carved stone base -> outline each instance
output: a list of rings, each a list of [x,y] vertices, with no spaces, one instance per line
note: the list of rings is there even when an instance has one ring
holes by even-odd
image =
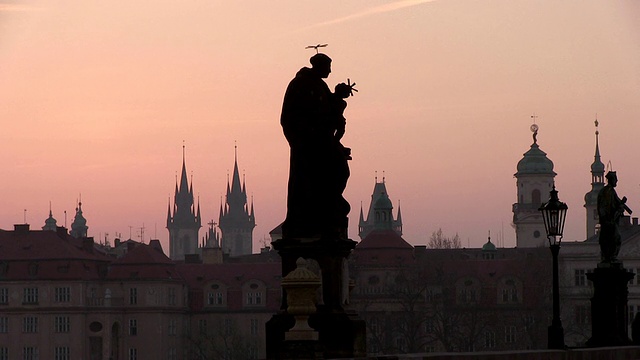
[[[365,322],[358,318],[356,314],[348,313],[343,308],[344,301],[348,295],[348,276],[345,263],[351,251],[356,245],[356,241],[340,239],[297,239],[283,239],[273,242],[274,249],[278,251],[282,259],[282,274],[283,278],[296,268],[296,261],[299,257],[317,262],[322,280],[322,296],[317,307],[317,312],[309,317],[309,325],[318,332],[319,337],[315,346],[312,342],[298,342],[294,344],[289,340],[285,340],[285,333],[294,326],[295,321],[292,315],[287,313],[286,294],[283,294],[281,310],[266,323],[267,342],[266,347],[268,359],[287,359],[290,354],[289,349],[303,344],[313,350],[319,349],[325,358],[353,358],[366,356],[366,339]]]
[[[588,273],[587,278],[593,282],[594,290],[594,294],[591,300],[592,336],[587,342],[587,346],[592,347],[596,347],[630,345],[628,333],[628,314],[627,316],[628,283],[635,275],[631,272],[623,268],[621,263],[614,263],[612,264],[599,264],[593,273]]]

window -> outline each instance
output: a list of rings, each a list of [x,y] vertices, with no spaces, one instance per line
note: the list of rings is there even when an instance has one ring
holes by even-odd
[[[485,334],[485,348],[491,349],[495,347],[496,345],[496,341],[495,332],[493,331],[486,331]]]
[[[0,305],[4,305],[8,304],[9,297],[8,294],[8,288],[0,288]]]
[[[129,322],[129,335],[134,336],[138,335],[137,334],[137,320],[135,319],[130,319]]]
[[[138,359],[137,354],[137,348],[130,348],[129,351],[129,360],[136,360]]]
[[[23,303],[26,304],[37,304],[38,302],[38,288],[24,288],[23,299]]]
[[[199,319],[198,324],[200,334],[206,335],[207,333],[207,323],[206,319]]]
[[[137,288],[130,288],[129,295],[129,301],[130,305],[136,305],[137,303],[137,294],[138,296]]]
[[[70,358],[70,351],[69,347],[65,346],[61,347],[55,347],[54,352],[54,360],[69,360]]]
[[[226,336],[231,335],[232,331],[232,323],[231,319],[227,318],[225,318],[224,321],[224,332]]]
[[[250,319],[250,334],[256,336],[254,335],[258,335],[258,320],[256,319]]]
[[[177,335],[177,321],[174,319],[170,320],[169,319],[168,328],[168,335],[173,336]]]
[[[254,303],[254,296],[252,292],[248,292],[247,295],[247,305],[253,305]]]
[[[258,359],[258,351],[256,346],[249,346],[248,351],[248,355],[249,359]]]
[[[38,331],[38,318],[34,316],[25,316],[23,319],[23,332],[26,333],[37,333]]]
[[[628,305],[628,311],[629,321],[629,325],[631,325],[636,315],[640,313],[640,305]]]
[[[514,326],[505,326],[505,343],[514,343],[516,340],[516,327]]]
[[[221,292],[217,292],[216,295],[216,304],[218,305],[222,305],[224,304],[224,300],[223,293]]]
[[[57,333],[68,333],[70,330],[70,317],[68,316],[56,316],[54,320],[54,331]]]
[[[574,286],[585,286],[586,284],[586,279],[585,270],[583,269],[576,269],[575,272]]]
[[[176,289],[173,287],[169,287],[168,290],[168,304],[171,305],[176,305]]]
[[[24,346],[26,347],[23,347],[23,359],[26,360],[38,360],[39,358],[39,352],[37,347],[28,346]]]
[[[406,343],[404,338],[400,337],[399,337],[397,338],[396,339],[396,346],[397,350],[403,353],[406,352]]]
[[[584,305],[577,305],[575,308],[575,323],[580,325],[584,325],[589,324],[589,311],[588,306]]]
[[[168,354],[167,359],[170,360],[177,360],[177,349],[172,347],[168,349]]]
[[[8,317],[4,316],[2,317],[0,317],[0,333],[8,333]]]
[[[0,360],[9,360],[9,357],[8,348],[4,346],[0,346]]]
[[[70,302],[70,288],[68,287],[58,287],[60,288],[55,288],[54,301],[57,302]]]
[[[532,192],[532,203],[536,205],[541,204],[542,204],[540,190],[536,189],[535,188]]]
[[[254,293],[255,299],[255,304],[258,305],[262,304],[262,292],[256,292]]]
[[[425,331],[428,335],[429,334],[433,333],[435,329],[434,327],[434,323],[433,319],[429,318],[425,320]]]

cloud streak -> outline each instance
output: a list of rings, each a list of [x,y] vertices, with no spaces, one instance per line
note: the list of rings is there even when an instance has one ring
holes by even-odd
[[[436,1],[437,0],[403,0],[369,8],[357,13],[308,26],[300,30],[305,30],[337,24],[362,18],[378,14],[386,13],[395,11],[410,7],[417,6],[419,5]]]

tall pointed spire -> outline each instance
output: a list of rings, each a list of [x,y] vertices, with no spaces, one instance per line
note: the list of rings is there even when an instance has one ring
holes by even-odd
[[[221,204],[220,213],[219,225],[222,235],[221,239],[223,251],[233,256],[251,254],[252,252],[252,232],[255,225],[253,199],[252,197],[250,207],[247,201],[246,180],[244,174],[242,182],[240,179],[238,160],[237,144],[234,145],[234,167],[230,182],[227,178],[227,191],[225,203]]]
[[[170,203],[167,220],[167,225],[170,235],[170,256],[172,260],[183,260],[186,254],[195,254],[198,246],[198,231],[201,226],[200,209],[199,204],[194,204],[193,176],[189,181],[186,165],[186,148],[183,140],[182,153],[182,166],[180,180],[176,179],[176,185],[174,197],[173,215],[171,211]]]
[[[587,238],[594,236],[597,232],[598,221],[597,206],[597,197],[600,191],[604,186],[605,165],[602,163],[599,146],[599,128],[598,130],[599,123],[597,119],[597,114],[594,122],[596,130],[595,131],[595,146],[594,161],[591,166],[591,190],[584,195],[585,202],[584,206],[586,210],[586,234]]]
[[[389,228],[401,236],[402,234],[402,221],[399,213],[397,219],[393,219],[392,208],[386,187],[386,177],[383,171],[382,182],[378,182],[377,171],[375,174],[375,183],[373,192],[371,196],[371,201],[366,220],[364,217],[362,206],[361,207],[359,226],[359,236],[362,240],[372,231],[377,228],[379,229],[382,223],[376,221],[376,216],[386,216],[385,226]],[[381,205],[383,207],[377,210]]]

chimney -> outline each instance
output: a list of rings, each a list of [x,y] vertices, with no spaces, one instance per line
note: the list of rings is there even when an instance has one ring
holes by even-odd
[[[28,224],[15,224],[14,227],[14,232],[19,235],[26,235],[28,234],[30,229],[30,225]]]
[[[93,251],[94,244],[94,240],[93,237],[86,237],[82,239],[82,249],[87,252],[92,253]]]
[[[632,219],[632,225],[634,226],[638,226],[638,219],[639,218],[635,217],[633,218]]]
[[[114,247],[118,247],[120,245],[121,241],[119,238],[116,238],[114,241]]]

